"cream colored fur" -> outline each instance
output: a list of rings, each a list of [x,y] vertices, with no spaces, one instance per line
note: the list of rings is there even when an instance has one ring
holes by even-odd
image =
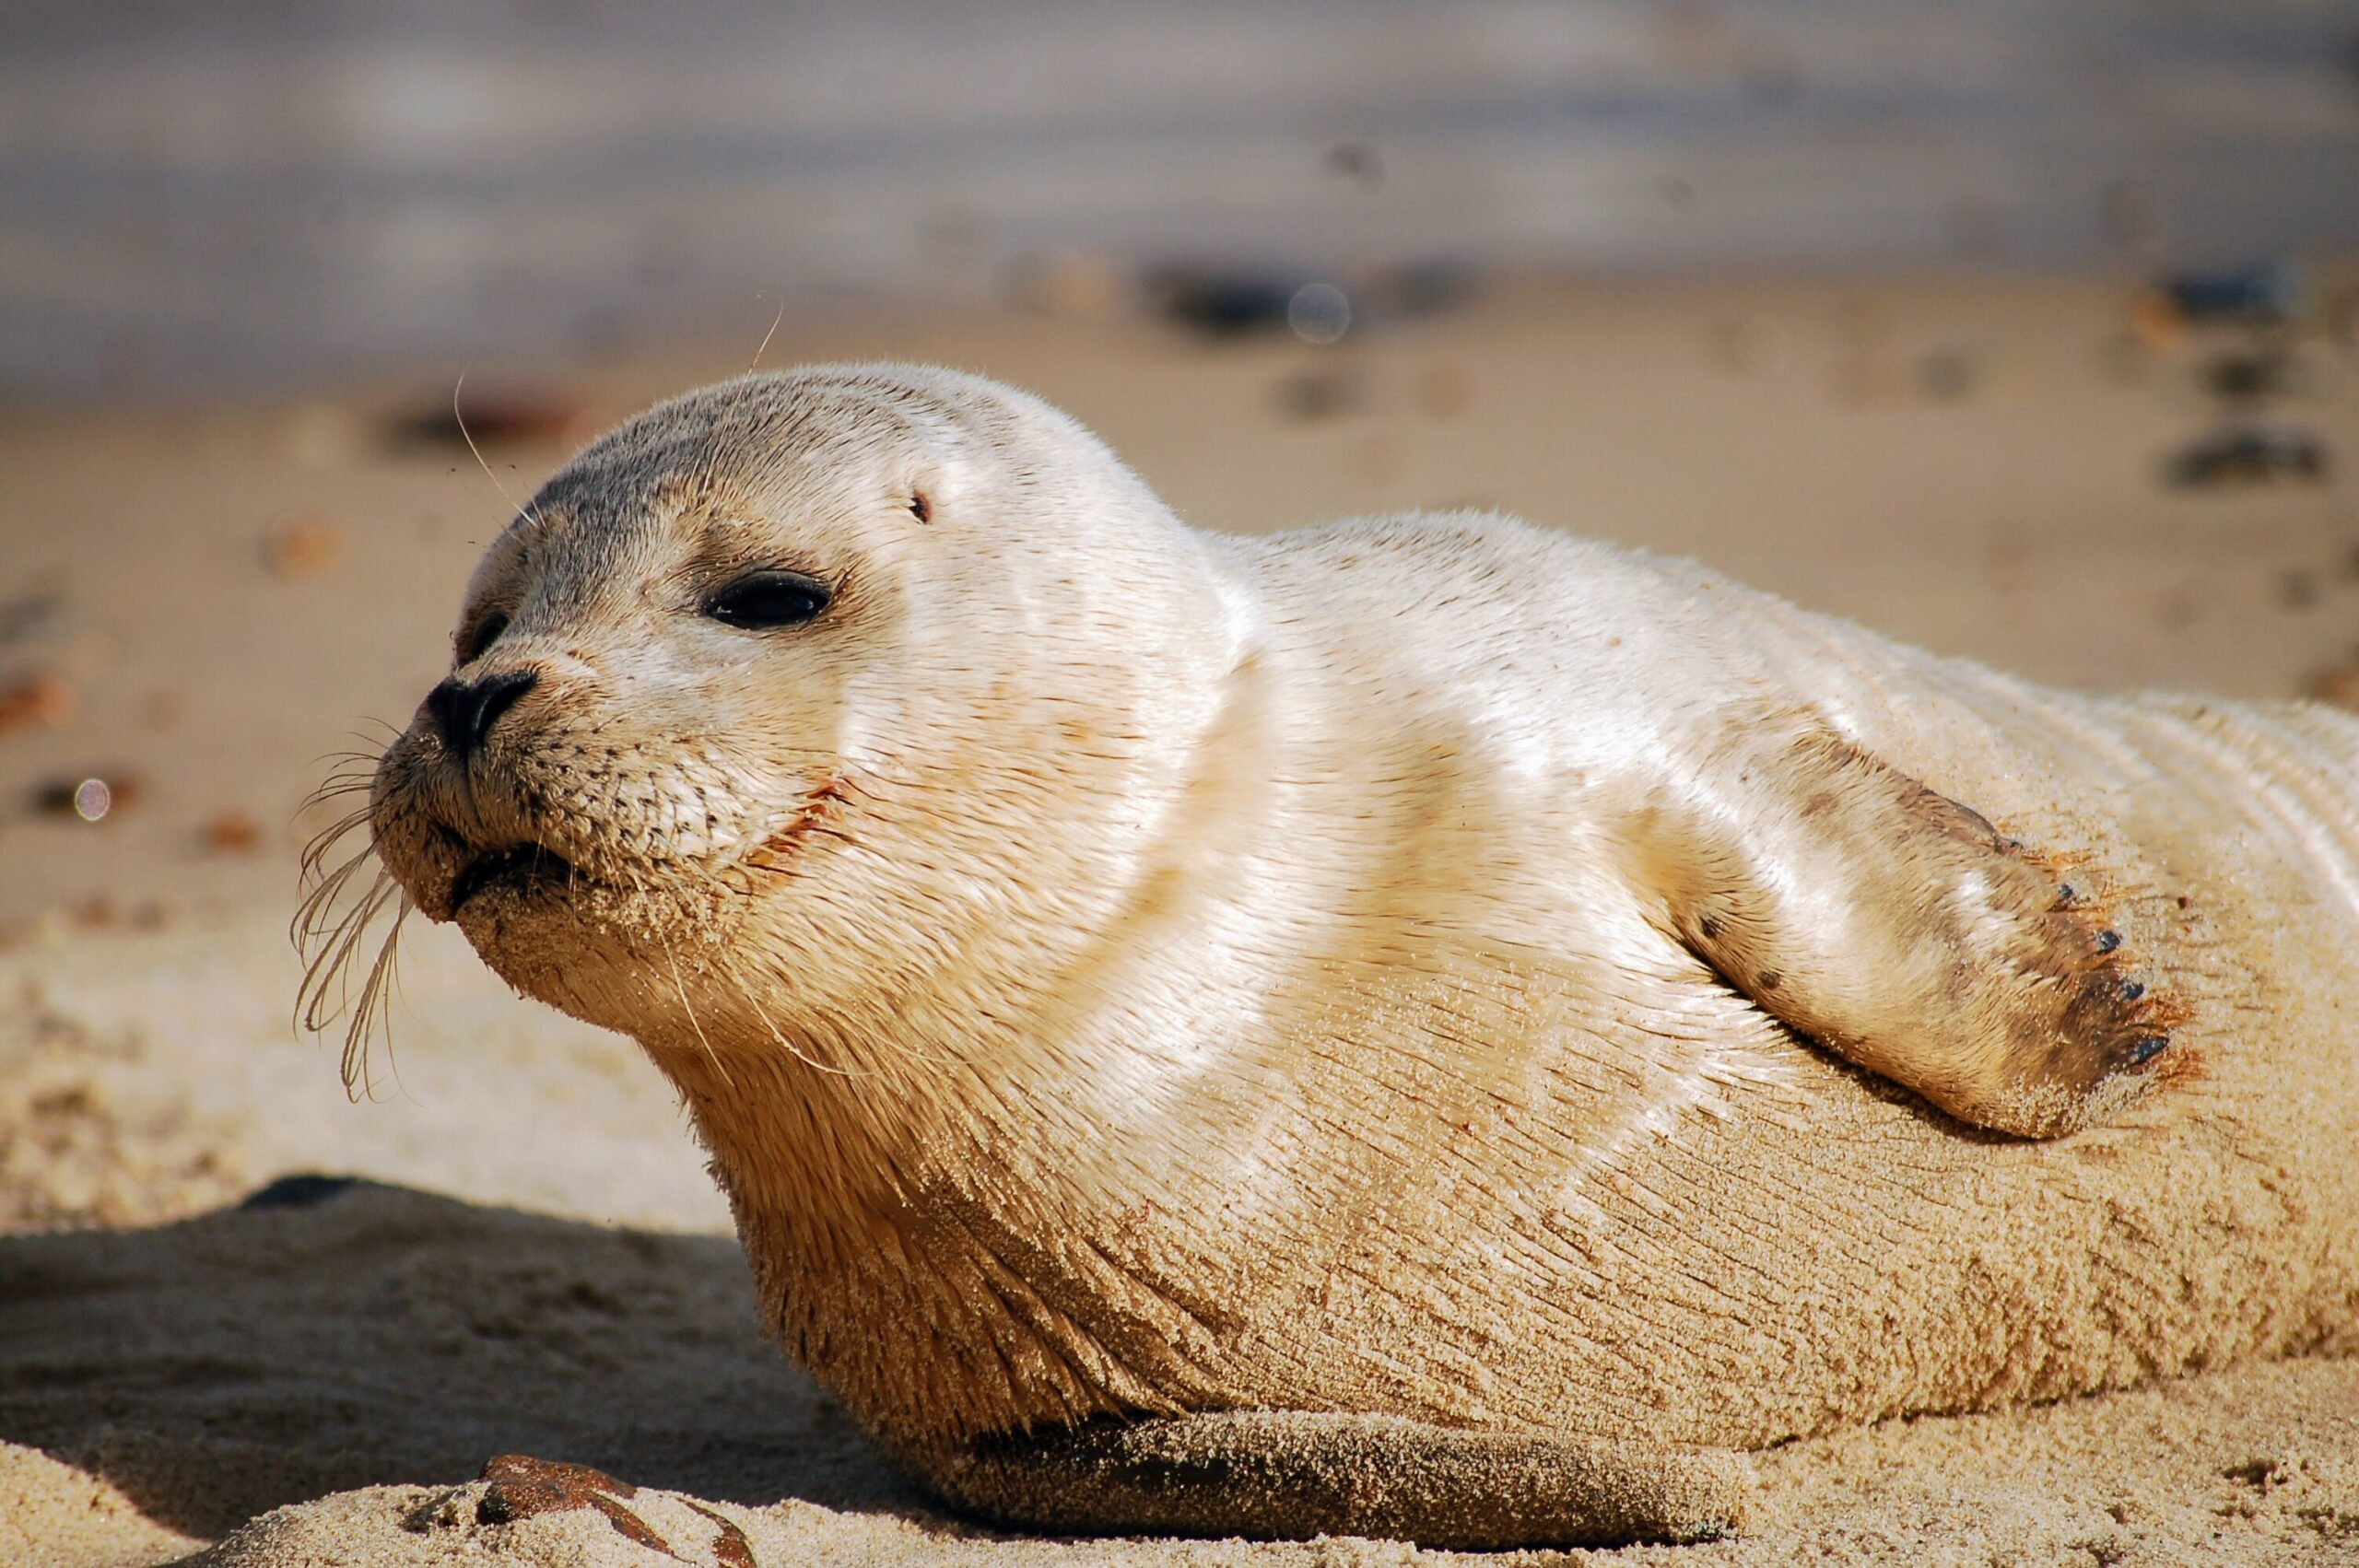
[[[525,993],[639,1038],[687,1099],[782,1344],[896,1453],[969,1504],[1054,1525],[1157,1523],[975,1460],[1008,1438],[1193,1411],[1326,1412],[1631,1451],[1755,1447],[1839,1423],[2069,1395],[2253,1355],[2359,1349],[2359,724],[2316,708],[2062,695],[1897,646],[1711,575],[1487,515],[1396,516],[1250,540],[1185,528],[1091,436],[1040,402],[974,378],[908,367],[845,367],[745,380],[657,407],[578,456],[487,556],[466,612],[510,617],[476,666],[540,672],[462,784],[421,716],[379,771],[372,832],[386,865],[432,918],[476,850],[531,841],[576,867],[572,880],[484,894],[455,915],[486,961]],[[2103,927],[2170,1029],[2154,1074],[2094,1057],[2076,1077],[2041,1054],[2081,970],[2039,965]],[[698,596],[735,571],[780,565],[839,585],[818,622],[748,634],[699,616]],[[1335,1515],[1428,1539],[1455,1539],[1416,1509]],[[1978,1121],[2071,1136],[2025,1141],[1955,1120],[1902,1082]],[[1675,1501],[1648,1517],[1593,1534],[1679,1533]],[[1581,1533],[1506,1523],[1476,1543]]]

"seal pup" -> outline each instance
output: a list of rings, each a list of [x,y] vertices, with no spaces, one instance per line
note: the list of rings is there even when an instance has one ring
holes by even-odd
[[[1385,1534],[1459,1547],[1707,1537],[1740,1521],[1749,1450],[1846,1422],[2057,1398],[2241,1357],[2359,1347],[2359,1046],[2345,995],[2359,968],[2359,723],[2315,707],[2063,695],[1924,653],[1676,564],[1478,514],[1385,517],[1260,539],[1193,532],[1075,422],[1022,392],[946,370],[872,365],[748,378],[657,406],[581,451],[491,547],[466,591],[452,669],[374,769],[364,822],[392,898],[450,922],[522,993],[636,1037],[679,1090],[729,1200],[777,1338],[888,1450],[955,1504],[1051,1530]]]

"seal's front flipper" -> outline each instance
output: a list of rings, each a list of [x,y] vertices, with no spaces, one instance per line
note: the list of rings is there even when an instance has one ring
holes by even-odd
[[[2183,1010],[2155,989],[2090,894],[2089,880],[2046,863],[1967,807],[1942,796],[1813,721],[1735,722],[1701,750],[1700,766],[1651,791],[1632,833],[1640,875],[1663,896],[1666,918],[1677,937],[1761,1009],[1846,1059],[1909,1088],[1961,1119],[2019,1136],[2051,1137],[2072,1131],[2138,1094],[2162,1062]]]
[[[1388,1416],[1270,1411],[1237,1411],[1118,1422],[980,1441],[949,1462],[930,1468],[934,1484],[955,1504],[1006,1524],[1066,1533],[1156,1534],[1301,1539],[1323,1534],[1402,1539],[1430,1547],[1473,1550],[1712,1539],[1739,1527],[1751,1476],[1743,1459],[1730,1451],[1649,1451],[1615,1444],[1544,1435],[1466,1432]]]

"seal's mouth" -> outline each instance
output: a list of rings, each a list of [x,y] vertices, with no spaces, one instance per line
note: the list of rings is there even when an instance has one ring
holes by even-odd
[[[476,855],[462,868],[450,892],[450,907],[454,913],[478,895],[501,887],[524,895],[546,886],[570,883],[575,870],[569,861],[541,845],[527,843],[493,848]]]

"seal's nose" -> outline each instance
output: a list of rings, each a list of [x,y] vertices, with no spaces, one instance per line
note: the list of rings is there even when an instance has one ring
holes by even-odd
[[[528,668],[500,672],[469,683],[455,674],[445,679],[430,692],[425,703],[452,760],[464,764],[479,746],[502,714],[538,682],[538,672]]]

